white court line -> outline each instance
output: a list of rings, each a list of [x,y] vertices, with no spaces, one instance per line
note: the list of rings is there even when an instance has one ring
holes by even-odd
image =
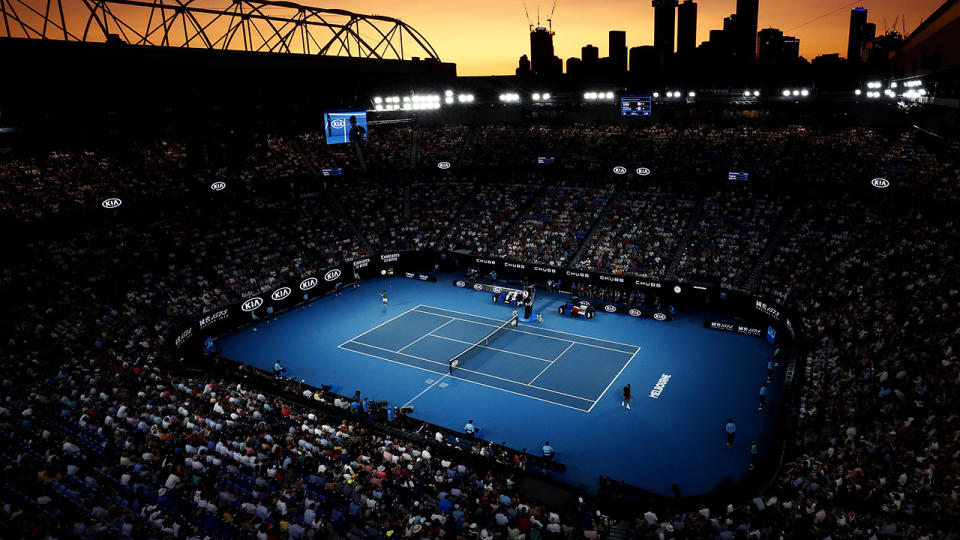
[[[407,345],[398,350],[398,352],[402,351],[407,348],[418,342],[424,338],[432,334],[432,333],[453,322],[452,318],[438,327],[423,335]]]
[[[610,382],[594,403],[587,412],[589,413],[602,398],[612,385],[619,377],[620,375],[629,364],[635,356],[640,350],[639,346],[636,351],[631,356],[614,378],[612,378]]]
[[[587,413],[590,411],[560,403],[501,388],[454,376],[455,375],[445,374],[449,378],[504,392],[567,408],[583,413]],[[432,373],[441,374],[436,372],[376,355],[367,352],[357,351],[340,347],[348,351],[387,361],[391,363],[397,364]]]
[[[569,332],[544,328],[540,328],[542,331],[575,336],[618,345],[622,345],[633,349],[637,347],[636,345],[622,343],[589,336],[581,335]],[[416,308],[424,307],[441,311],[445,311],[467,315],[485,319],[497,321],[498,319],[452,310],[421,304]],[[628,354],[626,351],[619,351]],[[550,336],[542,336],[546,338]]]
[[[538,378],[548,369],[573,346],[576,343],[571,342],[569,346],[558,356],[546,366],[544,368],[538,375],[527,384],[531,384]]]
[[[401,408],[406,407],[426,392],[435,386],[450,374],[446,374],[435,381],[403,405]]]
[[[481,348],[492,350],[505,353],[524,357],[533,359],[544,362],[552,362],[549,360],[512,351],[486,346],[478,346]],[[475,343],[430,333],[428,336],[469,345],[474,345]],[[456,319],[452,319],[451,322]]]
[[[343,344],[337,347],[347,351],[348,351],[369,356],[390,362],[396,364],[404,366],[434,374],[443,375],[447,373],[435,371],[410,364],[397,361],[379,356],[374,355],[364,352],[346,348],[342,346],[346,344],[352,342],[346,342]]]
[[[384,322],[344,342],[339,347],[371,332],[411,312],[416,310],[420,307],[425,307],[421,304],[414,307]]]
[[[457,369],[487,377],[519,385],[538,389],[555,394],[585,401],[592,402],[593,400],[579,396],[573,395],[547,388],[540,387],[506,378],[497,376],[482,372],[468,369],[459,366]],[[424,358],[406,353],[395,351],[381,347],[357,341],[352,342],[356,344],[417,359],[423,361],[449,367],[448,362],[441,362]]]
[[[581,345],[614,352],[626,355],[631,353],[629,352],[578,341],[539,334],[513,328],[507,328],[508,331],[521,333],[564,342],[581,344]],[[452,319],[461,321],[473,324],[491,327],[498,327],[502,325],[503,320],[500,325],[489,324],[471,320],[448,316],[441,315],[417,310],[417,312],[430,314],[435,316],[448,317]],[[631,350],[639,348],[634,345],[630,345]],[[569,334],[576,337],[576,334]],[[585,336],[579,336],[577,337],[587,337]]]

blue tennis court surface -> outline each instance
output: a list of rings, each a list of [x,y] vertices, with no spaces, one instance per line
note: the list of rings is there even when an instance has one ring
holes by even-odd
[[[461,380],[560,406],[590,412],[612,383],[639,351],[640,347],[542,328],[521,326],[508,327],[502,335],[458,365],[452,374],[448,374],[449,361],[467,350],[503,325],[506,321],[423,305],[418,306],[341,344],[340,348]]]
[[[758,411],[758,388],[766,378],[766,360],[773,348],[761,338],[703,329],[704,314],[680,313],[676,321],[662,322],[600,312],[591,320],[560,315],[556,308],[569,297],[538,290],[535,310],[543,314],[543,323],[519,323],[449,371],[449,361],[510,320],[513,307],[491,303],[489,294],[453,287],[456,276],[448,275],[435,284],[400,277],[367,281],[336,296],[325,297],[216,339],[226,358],[268,370],[280,358],[292,376],[315,385],[336,384],[341,394],[351,395],[357,390],[370,399],[414,407],[413,417],[460,432],[468,419],[481,429],[481,438],[536,453],[548,439],[567,468],[557,479],[588,490],[596,489],[601,474],[670,496],[675,482],[686,495],[702,493],[748,472],[750,440],[757,440],[762,454],[769,451],[776,414]],[[782,365],[768,391],[769,410],[776,411],[782,390]],[[732,416],[737,424],[737,440],[732,448],[726,448],[725,423]],[[633,385],[632,410],[621,407],[621,391],[627,382]],[[389,307],[385,309],[377,292],[389,289]]]

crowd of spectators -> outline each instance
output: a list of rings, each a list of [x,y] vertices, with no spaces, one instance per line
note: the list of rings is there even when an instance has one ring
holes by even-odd
[[[455,167],[458,163],[468,131],[467,126],[455,125],[447,125],[418,130],[416,142],[416,163],[418,168],[431,171],[438,169],[438,163],[444,161]]]
[[[599,226],[577,263],[579,268],[596,270],[618,274],[632,274],[655,278],[663,278],[681,238],[689,217],[696,203],[692,200],[679,198],[657,186],[652,186],[646,190],[621,193],[611,204],[608,212],[602,216]]]
[[[508,228],[500,243],[505,257],[516,260],[534,261],[555,266],[565,266],[575,254],[600,215],[612,193],[611,189],[590,189],[579,187],[552,186],[546,188],[538,194],[528,210],[512,225]]]
[[[352,183],[340,192],[343,204],[370,244],[384,250],[439,250],[444,246],[443,237],[452,224],[463,202],[468,199],[472,188],[470,184],[460,183],[398,185],[372,182],[361,185]]]
[[[453,249],[467,249],[478,255],[506,256],[506,250],[499,241],[516,217],[518,210],[524,206],[533,194],[530,185],[516,184],[478,184],[474,195],[464,208],[460,218],[448,234],[448,248]]]
[[[635,538],[655,538],[670,530],[699,537],[735,538],[741,536],[831,538],[948,538],[956,534],[960,492],[960,417],[953,403],[960,393],[960,371],[954,346],[960,333],[957,317],[959,272],[956,215],[928,214],[913,208],[886,208],[885,221],[869,215],[858,203],[830,203],[820,216],[797,221],[799,240],[776,256],[778,267],[799,263],[792,271],[773,274],[770,287],[791,291],[792,302],[802,314],[802,333],[809,345],[799,406],[796,440],[799,455],[787,462],[772,486],[748,506],[711,512],[709,508],[661,518],[652,512],[636,519],[633,531]]]
[[[615,190],[558,185],[426,184],[409,187],[410,217],[404,218],[404,187],[370,182],[345,184],[336,192],[348,213],[341,217],[321,191],[292,184],[304,152],[316,166],[336,162],[317,135],[265,138],[239,166],[192,160],[183,142],[136,143],[129,155],[98,151],[55,151],[36,156],[5,154],[0,161],[0,210],[10,222],[29,222],[98,205],[104,192],[122,187],[137,201],[227,181],[224,197],[88,228],[82,220],[50,237],[5,240],[17,249],[0,274],[0,286],[11,303],[2,320],[0,425],[3,433],[0,527],[28,537],[103,537],[444,538],[597,538],[609,527],[594,501],[549,508],[517,492],[520,466],[507,473],[501,465],[521,460],[477,444],[478,461],[450,452],[443,436],[387,429],[343,408],[344,401],[287,380],[279,391],[253,372],[243,380],[172,370],[165,360],[175,320],[367,254],[347,220],[351,218],[374,249],[439,249],[447,245],[547,264],[568,264],[594,225],[598,233],[584,251],[579,267],[660,276],[695,203],[655,187]],[[796,310],[804,357],[793,452],[769,488],[746,505],[691,508],[677,513],[637,507],[626,535],[635,538],[947,538],[960,518],[960,371],[957,358],[960,264],[956,215],[957,163],[902,134],[879,170],[928,197],[921,208],[908,199],[880,202],[870,197],[808,198],[784,215],[787,194],[735,189],[708,195],[677,272],[683,278],[707,277],[742,287],[780,219],[785,220],[779,242],[761,265],[756,291]],[[869,130],[801,132],[796,125],[758,137],[773,145],[796,144],[824,159],[817,167],[830,171],[842,153],[837,141],[884,140]],[[640,137],[684,153],[683,130],[661,127],[628,130],[612,138],[592,132],[568,138],[607,146],[621,136]],[[763,164],[763,150],[745,144],[740,134],[733,156],[759,171],[801,167],[787,149],[770,154],[778,165]],[[476,160],[516,127],[488,126],[475,136],[484,142],[466,155]],[[644,299],[620,291],[583,286],[581,293],[634,304]],[[722,129],[702,127],[698,138],[719,156]],[[556,134],[560,128],[543,128],[525,139]]]
[[[386,172],[411,169],[414,157],[414,138],[415,126],[407,123],[401,124],[381,124],[368,130],[368,140],[362,144],[362,151],[368,170]]]
[[[752,269],[758,261],[767,240],[783,209],[783,204],[779,199],[746,190],[731,189],[709,196],[705,201],[699,217],[693,225],[691,236],[685,250],[681,255],[676,274],[680,280],[706,280],[718,282],[722,286],[730,288],[744,284]]]

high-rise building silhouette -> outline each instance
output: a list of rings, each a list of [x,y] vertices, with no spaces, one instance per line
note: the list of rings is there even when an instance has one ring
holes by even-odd
[[[581,76],[583,73],[583,63],[581,59],[576,57],[571,57],[566,60],[566,74],[573,76]]]
[[[591,44],[589,44],[581,48],[581,58],[585,66],[586,65],[595,65],[599,58],[599,49]]]
[[[736,19],[734,31],[734,49],[735,55],[739,61],[747,62],[752,61],[756,58],[757,44],[758,16],[758,8],[759,0],[737,0]]]
[[[692,0],[687,0],[678,6],[677,15],[677,33],[676,48],[678,53],[685,53],[694,50],[696,46],[697,4]]]
[[[518,67],[516,70],[516,75],[521,77],[525,76],[529,76],[531,71],[531,67],[530,62],[527,55],[522,55],[519,60]]]
[[[531,72],[537,76],[552,76],[559,75],[562,70],[562,64],[559,59],[555,57],[554,52],[553,40],[554,32],[542,27],[537,27],[530,33],[531,53],[530,61],[531,67]]]
[[[655,8],[654,19],[654,46],[660,54],[668,55],[674,53],[674,41],[675,13],[678,2],[675,0],[653,0],[651,5]]]
[[[800,41],[799,39],[793,36],[783,36],[783,48],[782,57],[785,62],[792,62],[799,59]]]
[[[796,60],[799,55],[799,40],[791,36],[784,36],[781,30],[774,28],[766,28],[759,31],[758,36],[758,61],[762,64],[787,64]]]
[[[853,62],[862,62],[866,42],[865,35],[868,10],[862,7],[857,7],[851,10],[847,51],[847,60]]]
[[[627,56],[626,35],[625,31],[610,30],[609,33],[609,56],[612,68],[615,73],[626,73],[627,69]]]
[[[660,70],[660,60],[661,56],[653,46],[648,45],[646,46],[632,47],[629,51],[629,69],[631,74],[636,75],[650,75],[657,74]]]

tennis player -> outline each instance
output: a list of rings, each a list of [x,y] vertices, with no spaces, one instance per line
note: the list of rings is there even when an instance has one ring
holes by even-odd
[[[387,292],[386,290],[382,290],[378,292],[381,297],[384,308],[388,308],[388,303]]]
[[[630,407],[631,391],[631,387],[629,383],[623,388],[623,393],[622,406],[625,406],[629,411]]]

